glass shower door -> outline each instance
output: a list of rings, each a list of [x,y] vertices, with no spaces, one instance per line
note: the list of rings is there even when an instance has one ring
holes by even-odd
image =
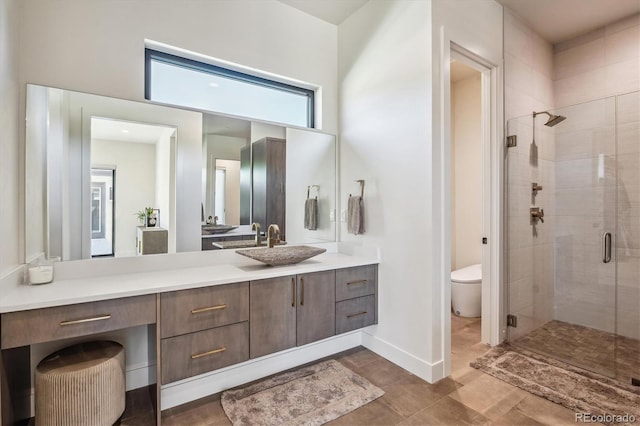
[[[509,314],[515,318],[517,327],[508,327],[508,338],[511,343],[602,374],[614,375],[616,336],[616,272],[615,253],[617,178],[615,124],[615,97],[548,111],[567,118],[553,121],[549,114],[530,115],[508,121],[508,135],[517,135],[517,147],[508,149],[506,158],[508,237],[507,245]]]
[[[616,116],[618,167],[618,190],[617,195],[618,215],[616,247],[617,285],[616,334],[616,378],[625,383],[630,383],[632,379],[640,380],[640,92],[634,92],[629,94],[618,96],[616,100]]]

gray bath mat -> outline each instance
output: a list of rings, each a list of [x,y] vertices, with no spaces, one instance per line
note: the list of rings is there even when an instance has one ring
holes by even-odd
[[[248,386],[223,392],[221,399],[222,407],[234,426],[243,425],[320,425],[350,412],[384,395],[383,391],[335,360],[329,360],[293,371],[281,374]]]
[[[631,386],[620,383],[603,376],[585,371],[546,357],[506,345],[502,345],[494,348],[484,355],[472,362],[471,366],[513,385],[566,407],[584,415],[594,416],[593,420],[600,423],[621,425],[632,424],[640,420],[640,390]]]

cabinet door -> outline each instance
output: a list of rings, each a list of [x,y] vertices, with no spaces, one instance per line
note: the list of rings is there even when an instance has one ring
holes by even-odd
[[[300,346],[335,335],[335,271],[324,271],[322,272],[298,275],[297,280],[298,291],[297,318],[297,345]]]
[[[252,200],[253,222],[259,222],[265,230],[270,224],[278,224],[281,233],[280,238],[286,240],[286,232],[285,228],[286,216],[285,212],[286,200],[285,190],[286,184],[286,144],[284,139],[267,137],[252,143]]]
[[[296,343],[296,281],[295,276],[287,276],[261,280],[251,281],[250,286],[250,357],[254,358],[289,348],[294,347]]]

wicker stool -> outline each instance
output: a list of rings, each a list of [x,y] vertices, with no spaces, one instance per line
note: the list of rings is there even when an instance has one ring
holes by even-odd
[[[109,341],[99,341],[74,345],[51,354],[38,364],[35,374],[35,420],[37,425],[112,425],[123,413],[125,406],[125,383],[124,364],[125,360],[123,347],[117,343]]]

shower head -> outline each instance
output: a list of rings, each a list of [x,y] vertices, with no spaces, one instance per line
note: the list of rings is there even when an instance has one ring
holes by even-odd
[[[566,117],[565,116],[557,115],[552,114],[546,111],[541,111],[543,112],[533,112],[533,115],[534,119],[537,115],[541,114],[545,114],[549,116],[549,118],[546,123],[543,123],[547,126],[552,127],[558,124],[566,119]]]

